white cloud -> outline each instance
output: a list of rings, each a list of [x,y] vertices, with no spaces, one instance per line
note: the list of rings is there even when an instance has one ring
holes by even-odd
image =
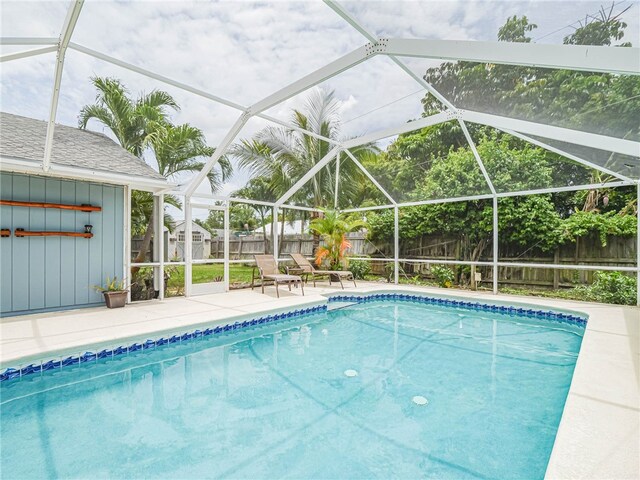
[[[136,1],[132,2],[86,1],[72,41],[243,104],[248,105],[365,43],[365,39],[323,3],[318,1],[269,2]],[[342,3],[363,25],[381,36],[492,40],[508,16],[525,14],[540,27],[533,35],[542,36],[559,29],[542,41],[558,43],[572,30],[566,26],[599,9],[601,1],[388,1],[348,2]],[[421,113],[419,86],[386,57],[376,57],[320,85],[334,90],[342,104],[345,136],[352,136],[388,127],[417,117]],[[121,78],[134,94],[156,88],[166,90],[176,97],[183,109],[175,115],[175,122],[188,122],[204,130],[210,144],[217,145],[239,115],[238,111],[70,50],[65,65],[58,116],[60,122],[75,126],[81,106],[93,101],[95,94],[88,78],[93,75],[108,75]],[[0,99],[2,110],[43,119],[47,117],[51,96],[55,54],[2,63]],[[69,2],[12,2],[2,1],[2,36],[58,36]],[[306,95],[300,94],[270,110],[274,116],[288,120],[292,108],[301,108]],[[638,45],[638,2],[634,1],[625,19],[629,24],[627,36]],[[406,58],[410,67],[418,75],[439,62]],[[249,123],[240,136],[246,138],[266,124],[256,118]],[[230,192],[247,180],[241,173],[224,190]],[[4,47],[3,53],[15,50]]]

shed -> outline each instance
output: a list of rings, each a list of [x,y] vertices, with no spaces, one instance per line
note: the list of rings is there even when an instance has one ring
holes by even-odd
[[[102,296],[92,288],[104,283],[106,277],[127,278],[128,227],[128,197],[130,189],[158,192],[170,186],[166,179],[144,162],[121,147],[106,135],[59,124],[55,126],[50,168],[46,171],[42,168],[48,122],[7,113],[0,113],[0,227],[2,231],[0,242],[0,315],[4,316],[90,306],[103,303]]]
[[[185,243],[185,220],[176,223],[173,232],[169,232],[165,229],[167,241],[165,241],[165,256],[166,260],[184,261]],[[210,257],[211,253],[211,242],[212,236],[209,231],[195,222],[192,222],[192,259],[206,259]]]

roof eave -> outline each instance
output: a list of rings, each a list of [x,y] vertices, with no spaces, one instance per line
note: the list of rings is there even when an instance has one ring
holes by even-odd
[[[134,189],[156,193],[166,192],[174,189],[177,185],[164,179],[159,179],[137,175],[110,172],[86,168],[58,164],[52,163],[48,172],[43,171],[41,162],[13,157],[0,155],[0,171],[64,178],[110,184],[128,186]]]

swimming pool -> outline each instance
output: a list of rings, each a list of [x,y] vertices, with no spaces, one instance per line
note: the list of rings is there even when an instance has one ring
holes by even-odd
[[[5,478],[151,477],[192,478],[416,478],[543,478],[584,333],[584,323],[569,315],[437,301],[417,297],[381,296],[334,298],[352,304],[341,309],[317,311],[248,327],[146,349],[133,349],[126,354],[75,364],[2,382],[1,437],[1,468]]]

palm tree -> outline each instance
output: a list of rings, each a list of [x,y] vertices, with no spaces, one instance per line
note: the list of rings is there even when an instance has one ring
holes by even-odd
[[[270,180],[265,177],[254,177],[243,187],[232,194],[240,198],[261,200],[269,202],[275,202],[284,192],[275,191]],[[264,241],[264,253],[266,254],[268,251],[266,228],[266,222],[271,212],[272,208],[268,206],[257,204],[250,204],[251,208],[258,214],[262,228]]]
[[[155,90],[148,94],[143,94],[135,101],[129,97],[129,93],[125,87],[119,80],[112,78],[91,77],[91,81],[97,90],[96,103],[84,106],[79,115],[78,124],[81,129],[86,129],[88,123],[91,119],[95,119],[110,129],[122,147],[141,159],[145,148],[145,143],[150,132],[159,124],[168,122],[168,109],[178,111],[179,107],[171,95],[165,92]]]
[[[97,91],[96,102],[82,108],[79,117],[79,127],[85,129],[89,121],[94,119],[109,128],[121,146],[139,158],[144,159],[145,152],[152,151],[158,166],[158,172],[167,178],[172,178],[184,172],[200,171],[204,165],[200,158],[214,154],[214,149],[208,146],[202,131],[187,124],[175,126],[170,122],[168,110],[178,111],[179,107],[175,101],[168,93],[155,90],[148,94],[143,94],[136,100],[132,99],[124,85],[118,79],[94,77],[91,80]],[[134,262],[144,262],[149,248],[153,231],[153,196],[147,192],[132,192],[132,212],[133,230],[144,236],[141,248]],[[207,174],[212,190],[218,189],[222,181],[232,174],[231,166],[225,157],[218,162],[219,168]],[[168,195],[164,199],[169,204],[181,209],[180,203],[176,197]]]
[[[204,167],[205,163],[199,159],[214,155],[215,148],[208,146],[203,132],[199,129],[188,124],[175,126],[167,122],[155,124],[147,136],[144,144],[151,148],[155,156],[159,173],[167,178],[170,178],[184,172],[198,172]],[[222,157],[217,163],[219,170],[213,168],[207,175],[212,192],[218,190],[224,181],[232,175],[232,166],[226,157]]]
[[[204,162],[199,159],[203,157],[209,157],[215,152],[214,148],[207,146],[205,137],[202,131],[188,124],[175,126],[167,122],[154,123],[143,143],[153,151],[158,167],[158,172],[166,178],[171,178],[185,172],[199,172],[204,166]],[[135,262],[144,262],[149,248],[154,230],[153,215],[153,196],[147,192],[138,192],[136,200],[143,201],[147,206],[148,216],[145,221],[146,226],[142,243]],[[232,168],[227,158],[222,157],[217,164],[219,170],[213,168],[207,176],[212,191],[216,191],[228,177],[232,176]],[[182,208],[179,201],[174,195],[165,195],[165,202],[177,208]],[[132,210],[134,205],[132,197]]]
[[[239,167],[247,169],[251,177],[262,177],[267,179],[274,191],[285,192],[299,179],[319,162],[333,148],[330,143],[299,131],[284,127],[268,127],[258,132],[251,140],[242,140],[231,149],[231,153],[238,159]],[[341,140],[340,135],[341,122],[339,116],[340,102],[334,97],[334,92],[316,88],[309,97],[302,111],[293,110],[291,123],[298,127],[337,141]],[[335,186],[335,169],[328,165],[322,169],[302,188],[292,197],[292,201],[318,208],[329,207],[333,202]],[[340,164],[340,195],[347,198],[357,192],[361,173],[353,162],[347,161]],[[351,149],[351,153],[359,159],[368,153],[378,151],[375,146],[368,144]],[[319,237],[314,236],[314,248],[319,242]]]

